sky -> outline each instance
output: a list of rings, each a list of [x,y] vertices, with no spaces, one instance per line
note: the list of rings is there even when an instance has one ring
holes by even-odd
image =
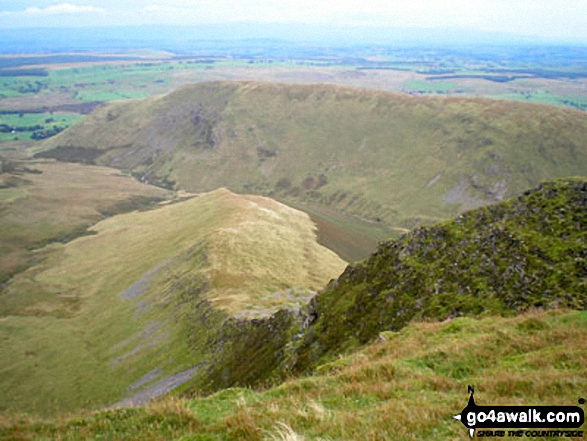
[[[223,24],[233,22],[270,23],[351,26],[360,27],[470,29],[550,40],[571,41],[587,43],[587,1],[583,0],[295,0],[88,0],[0,0],[0,28],[33,27],[119,26],[161,24],[174,25]]]

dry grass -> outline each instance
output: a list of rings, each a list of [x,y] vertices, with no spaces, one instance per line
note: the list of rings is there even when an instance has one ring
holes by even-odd
[[[387,341],[375,343],[354,354],[324,366],[316,376],[291,380],[275,388],[260,392],[243,389],[226,390],[206,398],[198,398],[188,401],[177,400],[116,416],[111,425],[121,430],[139,420],[141,413],[169,414],[170,410],[200,424],[195,434],[184,426],[182,439],[239,440],[350,440],[448,440],[467,439],[466,430],[451,417],[463,408],[467,401],[467,385],[475,385],[478,404],[572,405],[587,386],[585,366],[587,317],[584,312],[536,311],[512,318],[457,319],[439,323],[413,323]],[[15,418],[0,425],[0,434],[41,435],[54,432],[65,439],[74,439],[72,429],[63,421],[55,421],[41,427],[28,418],[19,422]],[[96,423],[107,416],[99,413],[85,420],[90,434],[94,437],[104,433]],[[142,439],[158,439],[160,429],[144,427],[137,432]]]
[[[286,423],[282,422],[278,422],[275,426],[274,430],[275,432],[274,434],[270,434],[266,439],[274,441],[305,441],[306,438],[298,434]]]

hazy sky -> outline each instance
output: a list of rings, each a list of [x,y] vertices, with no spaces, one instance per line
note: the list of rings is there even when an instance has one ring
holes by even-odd
[[[292,23],[384,26],[396,28],[410,27],[441,28],[471,28],[482,31],[498,32],[552,39],[572,40],[587,42],[587,1],[583,0],[295,0],[175,0],[171,1],[155,0],[69,0],[64,2],[47,0],[0,0],[0,28],[28,26],[89,26],[155,24],[169,24],[186,25],[206,23],[224,23],[234,21],[249,21],[267,23]]]

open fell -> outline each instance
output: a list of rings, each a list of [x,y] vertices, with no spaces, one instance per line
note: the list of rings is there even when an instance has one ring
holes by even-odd
[[[331,251],[317,244],[314,224],[306,214],[260,196],[242,196],[221,189],[183,201],[163,204],[154,210],[117,215],[100,222],[88,229],[92,233],[64,244],[54,243],[36,251],[37,264],[11,278],[0,295],[0,409],[44,414],[110,405],[126,397],[139,402],[168,391],[207,368],[214,354],[229,349],[231,341],[243,327],[255,327],[254,318],[267,317],[280,308],[299,308],[318,289],[341,272],[346,264]]]
[[[424,97],[326,85],[294,85],[247,82],[213,82],[187,86],[162,97],[110,104],[98,109],[82,121],[36,147],[37,156],[112,166],[129,170],[142,179],[160,185],[195,191],[207,191],[224,186],[235,192],[268,195],[286,202],[308,204],[356,216],[387,227],[408,228],[450,218],[465,210],[516,195],[544,180],[568,176],[583,176],[587,171],[587,115],[582,112],[550,106],[474,98]]]
[[[151,208],[154,203],[172,197],[171,192],[141,183],[111,168],[42,161],[10,161],[0,158],[0,283],[5,282],[9,277],[33,264],[36,259],[34,249],[41,248],[50,242],[65,242],[85,233],[87,228],[108,216],[137,209]]]
[[[571,308],[581,310],[587,309],[587,287],[585,283],[587,247],[587,179],[577,178],[547,182],[519,197],[470,211],[453,220],[435,226],[418,228],[399,238],[382,244],[369,259],[349,265],[340,277],[311,299],[307,307],[300,311],[281,311],[255,328],[243,328],[233,350],[224,352],[207,371],[205,379],[197,378],[186,386],[186,390],[196,393],[207,393],[228,387],[261,384],[265,381],[282,379],[288,375],[313,372],[320,365],[337,359],[341,353],[356,349],[375,340],[380,332],[400,330],[414,320],[440,320],[461,316],[514,315],[532,309]],[[255,366],[255,377],[238,374]],[[277,358],[268,355],[279,353]]]
[[[372,258],[353,265],[305,308],[300,305],[344,267],[342,260],[316,244],[315,228],[307,216],[258,196],[238,196],[224,189],[147,212],[115,216],[89,230],[95,234],[64,244],[53,244],[35,252],[36,264],[12,278],[0,295],[0,325],[3,390],[9,391],[2,408],[48,413],[147,400],[186,380],[178,391],[208,393],[227,387],[256,385],[281,380],[290,373],[309,372],[347,351],[372,341],[382,331],[398,330],[419,318],[440,320],[460,315],[512,314],[534,307],[563,306],[585,310],[585,179],[550,182],[518,199],[467,213],[453,222],[430,228],[417,228],[397,241],[383,244]],[[55,138],[65,140],[78,129],[95,145],[45,144],[38,154],[69,161],[116,165],[147,181],[169,187],[199,189],[220,186],[226,180],[235,191],[264,193],[314,209],[321,218],[353,215],[374,226],[406,228],[520,192],[526,182],[553,174],[584,174],[584,115],[560,109],[477,100],[432,100],[320,86],[295,87],[249,83],[217,83],[187,88],[180,94],[99,109],[92,117]],[[221,420],[235,430],[230,436],[264,436],[238,408],[233,419]],[[371,152],[362,134],[366,127],[383,132]],[[163,101],[170,113],[162,119],[158,115]],[[429,125],[443,117],[444,130]],[[146,102],[158,112],[141,113]],[[123,410],[110,415],[146,415]],[[194,422],[180,409],[180,421]],[[333,242],[339,233],[327,224]],[[142,140],[118,144],[135,136]],[[349,140],[361,140],[351,150]],[[83,126],[94,118],[97,126]]]
[[[165,268],[155,259],[142,267],[133,285],[123,284],[114,291],[132,299],[123,302],[119,295],[105,296],[98,316],[120,310],[135,328],[96,327],[95,322],[84,322],[84,330],[69,328],[59,338],[79,338],[78,351],[89,351],[82,368],[94,373],[92,387],[102,391],[117,382],[120,391],[131,380],[138,389],[156,382],[152,377],[195,368],[194,377],[178,389],[187,395],[278,380],[291,373],[313,371],[313,375],[288,381],[267,390],[228,389],[204,398],[168,399],[137,409],[119,409],[48,420],[15,415],[13,410],[0,419],[0,432],[4,437],[78,439],[104,437],[117,440],[134,436],[146,439],[286,439],[287,433],[303,435],[309,439],[443,439],[465,436],[464,428],[451,417],[466,405],[466,385],[475,384],[482,403],[503,404],[569,405],[569,398],[585,388],[585,312],[543,309],[566,307],[585,310],[587,299],[585,280],[587,181],[579,178],[547,182],[517,198],[468,212],[454,220],[432,227],[422,227],[382,246],[371,258],[348,268],[340,278],[314,297],[307,309],[292,308],[253,320],[227,319],[226,313],[209,307],[203,274],[208,260],[204,245],[197,243]],[[72,371],[62,386],[71,394],[79,389],[82,397],[90,396],[80,373]],[[20,346],[9,343],[7,347],[27,351],[6,355],[21,362],[20,371],[34,354],[24,338]],[[82,237],[59,249],[73,249],[117,230],[100,226],[98,236]],[[146,274],[155,282],[167,280],[161,291],[149,289],[132,300]],[[101,224],[125,228],[125,217],[153,215],[156,211],[117,216]],[[179,325],[153,325],[167,308]],[[243,198],[222,190],[188,201],[194,204],[202,198]],[[43,343],[53,340],[54,327],[45,326]],[[31,317],[12,317],[0,320],[1,327]],[[57,392],[43,390],[44,381],[35,386],[36,397]],[[10,339],[23,334],[23,329],[15,329]],[[186,202],[165,207],[184,209]],[[100,341],[87,340],[89,335],[99,335]],[[24,374],[34,378],[31,365]],[[92,362],[103,370],[92,371]],[[97,301],[99,295],[82,301]],[[171,268],[178,278],[169,277]],[[80,406],[70,403],[69,410]]]
[[[105,431],[126,430],[136,417],[156,433],[177,434],[184,423],[193,432],[198,430],[257,439],[275,427],[276,419],[265,415],[275,392],[281,403],[270,407],[298,430],[299,424],[313,437],[325,433],[343,440],[359,435],[351,429],[355,423],[381,434],[396,429],[407,439],[419,419],[412,418],[405,399],[419,400],[426,392],[437,402],[425,412],[431,437],[440,439],[452,431],[445,414],[446,404],[462,400],[466,384],[482,383],[485,376],[493,378],[487,387],[502,400],[532,399],[535,404],[548,404],[552,397],[558,401],[585,384],[581,333],[584,328],[584,313],[572,313],[572,323],[561,336],[557,312],[506,319],[497,316],[511,316],[535,309],[568,308],[586,310],[587,302],[585,281],[587,180],[580,178],[549,181],[519,197],[467,212],[455,220],[435,226],[418,228],[396,240],[383,244],[371,258],[349,266],[337,280],[313,297],[307,307],[283,309],[270,316],[258,316],[253,320],[229,319],[217,309],[210,308],[200,271],[183,271],[180,264],[178,284],[165,273],[160,274],[171,290],[140,297],[150,305],[162,296],[172,300],[165,305],[182,305],[177,317],[184,336],[177,338],[184,344],[166,345],[165,353],[141,349],[150,356],[134,378],[145,379],[168,363],[182,372],[189,368],[196,369],[192,376],[177,392],[200,395],[231,387],[273,384],[295,374],[347,369],[340,356],[382,337],[390,342],[390,349],[401,345],[395,336],[413,321],[440,321],[461,316],[485,317],[489,327],[480,326],[474,342],[451,337],[465,327],[471,331],[479,325],[467,317],[448,325],[441,335],[435,335],[445,325],[430,325],[435,336],[422,357],[408,362],[392,358],[395,367],[369,359],[341,390],[328,376],[294,380],[292,388],[300,393],[294,400],[287,384],[261,395],[253,393],[257,411],[243,409],[242,399],[225,392],[202,401],[203,423],[181,404],[173,403],[168,407],[97,415],[96,420],[77,420],[58,427],[74,436],[87,430]],[[327,409],[334,401],[340,419],[327,427],[309,417],[312,407],[308,397]],[[365,427],[358,422],[355,410],[369,413],[377,402],[382,414]],[[373,398],[360,399],[368,391],[356,383],[364,376],[371,378]],[[393,409],[403,415],[395,425],[389,425],[388,400],[395,402]],[[192,251],[195,268],[202,264],[201,247]],[[112,354],[125,360],[130,345]],[[423,381],[408,388],[414,374]],[[499,330],[515,322],[513,333]],[[533,338],[534,332],[544,333],[539,344]],[[390,383],[383,393],[375,384]],[[300,421],[290,409],[301,408]],[[512,368],[521,365],[525,369],[522,375]],[[400,384],[395,382],[396,372],[402,372]],[[228,395],[229,403],[214,400]],[[410,345],[416,345],[424,337],[417,337]],[[183,364],[168,361],[171,356]],[[414,349],[405,352],[414,358]],[[152,270],[154,262],[143,268]],[[418,376],[423,368],[426,378]]]

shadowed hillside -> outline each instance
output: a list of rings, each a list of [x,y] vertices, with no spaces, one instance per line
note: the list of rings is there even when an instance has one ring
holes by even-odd
[[[338,213],[349,213],[387,227],[407,228],[452,217],[462,211],[516,195],[544,180],[558,177],[584,175],[587,171],[587,115],[582,112],[542,105],[469,98],[421,97],[324,85],[290,85],[243,82],[216,82],[188,86],[162,97],[111,104],[97,110],[89,117],[43,144],[36,155],[64,160],[109,165],[130,170],[142,180],[192,191],[206,191],[225,186],[235,192],[267,195],[295,204],[304,204]]]

